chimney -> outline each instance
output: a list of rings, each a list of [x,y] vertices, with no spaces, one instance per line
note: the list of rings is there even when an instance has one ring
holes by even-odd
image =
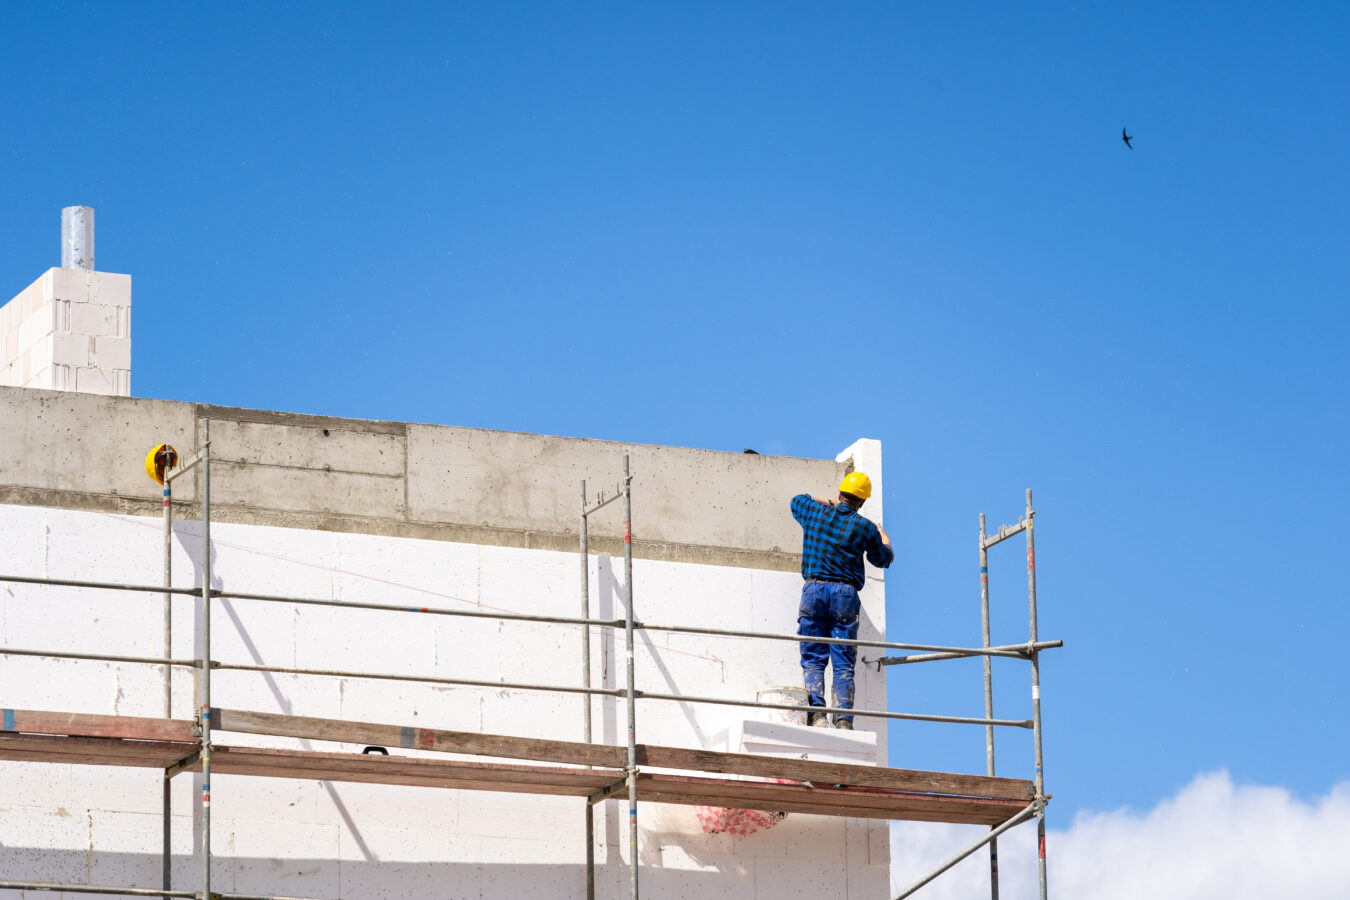
[[[86,206],[73,206],[62,209],[62,268],[95,271],[94,209]]]
[[[0,386],[35,388],[121,396],[130,396],[130,324],[131,278],[127,275],[94,271],[94,209],[82,205],[62,209],[62,266],[50,269],[0,309]]]

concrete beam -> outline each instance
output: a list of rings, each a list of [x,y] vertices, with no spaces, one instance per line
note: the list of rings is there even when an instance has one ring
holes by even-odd
[[[612,492],[621,478],[622,455],[630,453],[633,475],[635,556],[645,558],[792,571],[799,563],[800,531],[787,508],[791,496],[802,491],[829,496],[846,470],[846,463],[437,426],[313,416],[124,397],[85,396],[66,392],[0,387],[0,502],[158,515],[160,488],[143,473],[144,454],[159,441],[174,444],[186,458],[200,450],[202,420],[212,420],[213,516],[222,521],[543,549],[575,551],[580,510],[579,481],[586,478],[592,499],[600,489]],[[622,508],[615,503],[593,516],[590,527],[593,551],[604,555],[621,552]],[[175,482],[174,497],[186,506],[180,515],[194,516],[195,478]]]

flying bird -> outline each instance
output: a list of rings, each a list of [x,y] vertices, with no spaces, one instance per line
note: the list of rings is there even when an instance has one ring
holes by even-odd
[[[1132,136],[1128,135],[1125,128],[1123,126],[1122,131],[1122,139],[1126,144],[1129,149],[1133,150],[1131,142]]]

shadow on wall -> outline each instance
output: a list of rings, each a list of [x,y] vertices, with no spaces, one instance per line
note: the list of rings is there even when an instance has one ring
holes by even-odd
[[[585,896],[585,864],[370,861],[343,861],[327,858],[213,857],[213,891],[271,894],[344,900],[478,898],[548,898]],[[813,860],[809,877],[788,859],[723,856],[718,871],[698,871],[644,863],[640,871],[642,890],[650,896],[677,898],[792,896],[820,896],[833,883],[832,896],[845,896],[839,891],[848,863],[841,859],[834,864]],[[0,848],[0,879],[158,888],[162,864],[158,855],[4,846]],[[613,853],[614,861],[596,864],[597,897],[617,899],[628,896],[628,868]],[[173,857],[173,889],[192,890],[200,887],[200,862],[188,856]],[[865,889],[855,884],[855,896],[880,896],[886,883],[886,868],[875,866],[878,884]],[[20,890],[0,890],[0,900],[25,896]],[[519,843],[523,852],[538,852],[528,842],[499,841],[503,845]],[[855,865],[849,872],[856,883],[859,872]]]
[[[219,623],[221,617],[214,614],[220,611],[240,638],[248,653],[252,663],[261,665],[266,662],[235,608],[234,601],[222,597],[213,611],[213,623]],[[374,862],[375,856],[369,848],[351,814],[331,783],[320,781],[330,799],[349,831],[363,858]],[[192,586],[200,587],[202,580],[201,556],[202,538],[200,531],[193,533],[188,529],[180,531],[176,522],[174,531],[181,547],[192,561],[193,571]],[[271,672],[260,673],[282,714],[291,715],[296,714],[292,703]],[[202,654],[201,631],[202,602],[199,597],[194,603],[194,654],[200,659]],[[223,578],[213,570],[211,585],[213,590],[221,591],[225,589]],[[200,843],[201,835],[200,818],[194,818],[194,845]],[[193,774],[193,793],[201,791],[202,776],[199,772]],[[301,748],[308,751],[317,749],[310,740],[300,740]],[[213,540],[211,550],[214,557],[216,550]],[[194,708],[199,705],[200,700],[194,700]]]
[[[600,556],[596,559],[599,578],[599,618],[623,618],[626,600],[623,583],[617,570],[623,561],[613,557]],[[637,631],[634,636],[636,644],[647,648],[660,680],[659,684],[653,684],[648,673],[639,673],[639,677],[646,676],[636,688],[678,695],[682,690],[648,631]],[[626,669],[622,666],[615,667],[611,662],[616,659],[616,644],[624,639],[622,629],[607,629],[604,640],[605,680],[604,687],[608,689],[626,689]],[[675,704],[682,714],[699,747],[711,747],[710,738],[704,726],[696,718],[694,704],[680,702]],[[626,743],[626,721],[623,730],[623,738],[619,739],[617,723],[613,721],[614,705],[609,703],[606,707],[606,719],[604,725],[604,740],[611,743]],[[671,705],[669,701],[662,701],[663,708]]]

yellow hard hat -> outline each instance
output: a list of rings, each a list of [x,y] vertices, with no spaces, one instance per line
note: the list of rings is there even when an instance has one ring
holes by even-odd
[[[839,485],[839,492],[850,494],[864,500],[870,498],[871,492],[871,481],[864,473],[855,471],[846,475]]]
[[[145,461],[145,469],[148,476],[158,483],[163,484],[166,470],[175,467],[178,461],[178,454],[172,446],[165,444],[160,444],[153,448],[147,455]]]

